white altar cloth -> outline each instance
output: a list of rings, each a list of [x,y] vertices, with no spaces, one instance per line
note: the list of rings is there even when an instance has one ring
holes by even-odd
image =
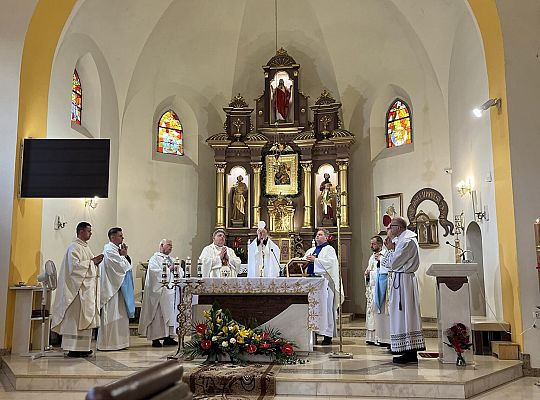
[[[322,277],[308,278],[301,277],[289,278],[284,277],[274,278],[251,278],[241,277],[231,278],[193,278],[181,279],[181,285],[187,298],[182,300],[189,303],[184,308],[184,317],[187,324],[192,325],[192,315],[191,304],[197,304],[196,295],[213,294],[254,294],[277,295],[284,294],[301,295],[306,294],[308,303],[302,318],[305,318],[305,327],[289,322],[283,326],[277,326],[272,323],[283,322],[283,318],[270,320],[266,325],[276,328],[287,338],[288,331],[294,328],[301,328],[311,338],[311,331],[318,331],[321,326],[326,326],[326,320],[327,316],[325,310],[328,293],[328,281]],[[312,350],[311,339],[309,344],[302,340],[305,344],[299,346],[299,350]]]

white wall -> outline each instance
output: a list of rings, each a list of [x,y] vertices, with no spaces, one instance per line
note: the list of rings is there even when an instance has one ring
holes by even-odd
[[[93,229],[93,236],[89,244],[95,254],[101,253],[104,245],[108,240],[106,234],[108,229],[117,224],[117,182],[118,160],[118,135],[119,127],[116,95],[115,88],[108,65],[101,51],[93,40],[85,34],[67,34],[59,47],[53,63],[49,96],[48,138],[62,138],[87,139],[87,136],[72,128],[70,120],[71,90],[71,77],[75,65],[82,65],[85,79],[82,87],[84,99],[87,88],[89,93],[90,112],[86,113],[83,105],[83,123],[92,137],[110,138],[111,142],[111,150],[109,184],[109,198],[101,199],[95,209],[85,207],[83,199],[44,199],[43,204],[42,231],[42,255],[44,260],[51,259],[59,265],[62,260],[66,247],[76,235],[75,229],[77,224],[82,221],[90,222]],[[53,230],[54,219],[57,215],[67,222],[66,228],[59,230]]]
[[[17,140],[20,73],[21,59],[26,31],[36,3],[36,0],[11,0],[2,2],[2,11],[0,15],[0,112],[0,138],[2,145],[0,149],[0,202],[0,210],[0,310],[6,310],[9,276],[12,222],[15,167],[15,160]],[[5,330],[5,318],[0,318],[0,346],[3,346]]]
[[[533,223],[540,215],[540,188],[538,174],[538,151],[540,147],[540,139],[536,115],[538,115],[538,95],[540,91],[539,58],[540,38],[540,26],[537,19],[540,14],[540,3],[535,0],[524,0],[519,2],[519,8],[509,1],[496,1],[501,21],[504,43],[506,66],[506,77],[510,141],[510,150],[514,204],[514,213],[516,230],[519,280],[520,284],[520,298],[515,300],[521,302],[523,326],[525,330],[533,324],[532,313],[540,303],[539,281],[536,263]],[[530,354],[532,367],[540,368],[540,325],[537,320],[537,329],[532,329],[524,334],[524,353]]]
[[[491,175],[493,181],[493,166],[490,115],[486,112],[482,118],[475,118],[472,114],[472,109],[484,103],[489,97],[486,65],[483,55],[483,45],[475,22],[468,15],[464,15],[457,27],[450,65],[449,86],[450,162],[449,167],[453,169],[452,182],[453,214],[458,216],[463,210],[466,227],[474,219],[471,195],[459,196],[455,187],[459,181],[466,181],[470,176],[479,201],[488,208],[489,221],[478,221],[482,235],[483,254],[474,254],[474,258],[483,257],[486,303],[486,316],[502,319],[501,279],[500,275],[499,252],[495,251],[498,241],[494,186],[493,182],[486,182],[487,175]],[[460,236],[462,247],[467,242]],[[480,290],[473,286],[471,290]]]

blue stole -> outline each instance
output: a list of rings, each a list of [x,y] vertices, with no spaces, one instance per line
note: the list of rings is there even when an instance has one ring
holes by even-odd
[[[310,255],[317,257],[320,252],[324,247],[328,245],[328,241],[324,243],[316,246],[314,252]],[[307,275],[309,276],[313,276],[314,274],[314,264],[315,263],[311,262],[307,265]]]
[[[385,300],[386,295],[387,287],[388,274],[381,274],[378,266],[377,272],[376,283],[374,289],[375,289],[374,298],[374,302],[379,311],[379,312],[383,312],[383,307]]]
[[[132,270],[126,271],[126,273],[123,281],[120,288],[121,292],[123,296],[129,318],[133,318],[135,315],[134,291],[132,274]]]

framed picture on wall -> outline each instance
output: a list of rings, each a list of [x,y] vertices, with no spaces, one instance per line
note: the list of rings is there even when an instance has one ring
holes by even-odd
[[[386,227],[390,220],[394,217],[402,215],[403,205],[403,193],[393,193],[395,194],[378,195],[376,201],[376,229],[379,235],[386,235]]]
[[[287,196],[294,196],[298,194],[299,187],[298,178],[298,154],[294,153],[292,154],[280,155],[278,162],[274,155],[267,155],[265,159],[266,180],[265,189],[265,195],[276,196],[280,195]]]

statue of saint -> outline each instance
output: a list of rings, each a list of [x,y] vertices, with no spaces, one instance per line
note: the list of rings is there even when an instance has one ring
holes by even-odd
[[[324,226],[335,226],[335,218],[334,214],[335,204],[335,194],[332,183],[330,181],[330,174],[325,172],[324,177],[324,181],[321,183],[320,188],[321,195],[320,200],[322,215],[321,224]]]
[[[288,169],[285,164],[279,164],[277,171],[274,175],[274,184],[277,185],[289,185],[291,182],[290,176],[288,172]]]
[[[246,198],[248,191],[248,186],[243,182],[243,178],[240,174],[237,178],[237,181],[234,185],[232,189],[232,208],[231,217],[233,224],[241,224],[241,226],[245,226],[246,204]]]
[[[291,94],[291,88],[285,87],[283,79],[280,79],[278,85],[273,92],[273,103],[275,114],[275,121],[282,121],[286,122],[288,117],[289,111],[289,105]]]

